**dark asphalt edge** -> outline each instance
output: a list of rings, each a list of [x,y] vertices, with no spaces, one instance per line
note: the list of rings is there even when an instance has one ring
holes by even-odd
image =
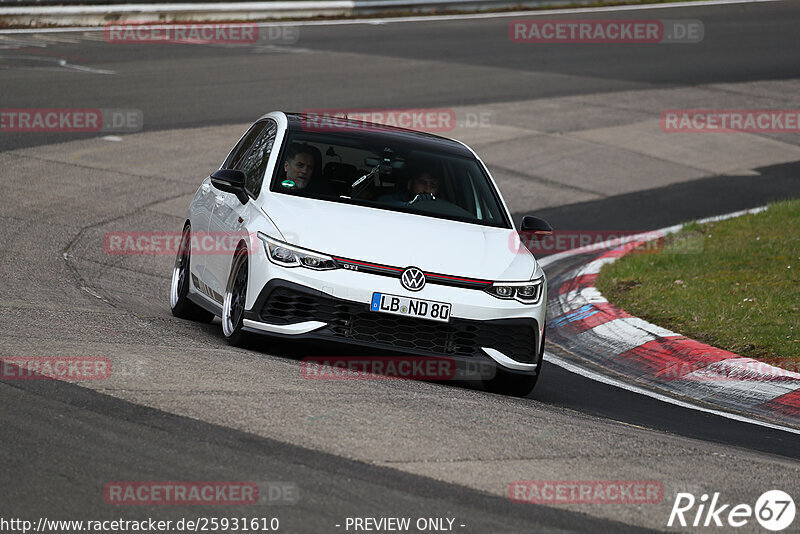
[[[759,207],[773,201],[800,197],[800,161],[757,168],[761,176],[739,175],[719,175],[606,198],[528,212],[514,213],[513,217],[518,223],[524,215],[532,214],[547,219],[556,230],[585,230],[605,228],[614,231],[650,231],[706,217]],[[786,438],[795,436],[779,430],[758,427],[766,437],[761,441],[730,435],[723,439],[716,434],[711,425],[688,431],[682,426],[648,419],[644,424],[649,428],[679,435],[792,458],[796,458],[797,454],[792,455],[796,442]],[[699,406],[722,411],[720,407],[691,399],[681,399],[674,395],[634,382],[627,376],[602,368],[606,375],[655,393],[667,395]],[[713,420],[720,416],[681,407],[704,420]],[[553,269],[553,264],[544,268],[549,278],[556,279],[559,273]],[[598,370],[582,361],[569,358],[570,363],[590,369]],[[553,347],[565,351],[552,337],[547,341],[549,350]],[[610,419],[615,417],[604,411],[598,411],[591,414]],[[752,425],[748,423],[727,420],[726,424]],[[646,402],[662,403],[649,397]],[[641,399],[641,394],[628,392]],[[566,350],[563,354],[570,355],[571,351]],[[536,254],[541,259],[546,254]]]
[[[694,396],[691,389],[681,387],[681,379],[664,380],[645,374],[639,366],[634,365],[630,358],[624,361],[614,360],[614,368],[581,355],[597,352],[596,347],[587,342],[574,340],[568,346],[558,340],[568,337],[570,334],[557,334],[557,328],[548,328],[552,344],[571,356],[571,363],[606,376],[616,378],[621,381],[652,392],[700,407],[743,417],[769,424],[800,430],[800,409],[795,410],[794,418],[783,417],[774,410],[770,414],[765,406],[792,392],[786,392],[767,401],[746,405],[741,392],[731,392],[729,396],[723,397],[719,396],[711,397],[710,401]],[[558,292],[561,285],[574,279],[559,275],[556,283],[551,287]],[[738,398],[741,403],[736,406],[715,402],[719,399],[734,401]],[[587,263],[603,255],[608,250],[603,250],[580,263]],[[634,352],[636,347],[612,354],[610,359],[625,352]],[[553,268],[571,257],[567,258],[547,266]],[[754,380],[740,380],[744,383],[758,382]],[[680,345],[682,340],[675,340],[676,344]],[[672,384],[673,390],[664,386]],[[694,341],[683,336],[683,340]],[[637,380],[641,377],[647,381]],[[654,354],[652,350],[647,354]],[[637,358],[633,362],[640,362]],[[693,360],[694,364],[700,360]],[[591,329],[583,331],[588,333]],[[710,363],[718,361],[714,359]]]
[[[758,207],[774,201],[800,197],[800,161],[796,161],[757,168],[760,176],[728,174],[712,176],[656,188],[562,206],[511,214],[518,225],[524,215],[534,215],[544,218],[557,230],[600,229],[597,222],[601,220],[608,231],[649,231],[702,218]]]
[[[757,168],[759,176],[745,175],[721,175],[673,184],[663,187],[537,211],[536,215],[547,219],[554,228],[574,230],[596,228],[598,220],[610,221],[609,231],[649,231],[706,217],[759,207],[772,202],[800,196],[800,161]],[[739,410],[687,396],[676,395],[673,391],[652,386],[644,388],[697,405],[748,417],[767,423],[796,428],[798,424],[782,419],[769,419],[765,415],[747,410]],[[624,378],[624,382],[642,386],[625,374],[613,373]],[[520,220],[524,214],[513,214],[514,220]],[[551,271],[562,260],[548,266]],[[570,354],[575,354],[569,348],[559,345]],[[553,285],[549,290],[558,292],[558,286]],[[611,369],[600,365],[607,375]],[[636,222],[636,226],[631,225],[632,220]]]
[[[573,373],[545,359],[544,376],[530,398],[541,402],[587,415],[645,428],[649,430],[711,443],[750,452],[754,451],[792,460],[800,459],[797,435],[751,423],[724,418],[717,414],[690,407],[669,403],[655,397]],[[615,369],[605,368],[572,352],[561,345],[554,335],[548,335],[546,351],[578,367],[655,394],[671,397],[697,407],[720,411],[719,407],[659,390],[647,384],[635,382]],[[593,399],[591,404],[577,402],[569,395],[550,387],[548,378],[552,372],[570,374],[573,385]],[[573,255],[558,262],[561,271],[555,271],[552,264],[544,268],[551,279],[557,280],[573,268],[577,267],[589,255]],[[609,399],[608,390],[613,391]]]
[[[517,504],[506,498],[496,496],[470,488],[400,471],[389,467],[372,465],[229,428],[139,405],[69,383],[58,381],[13,381],[2,380],[0,384],[76,408],[171,434],[184,434],[186,442],[207,443],[221,447],[236,449],[253,454],[288,457],[286,461],[295,465],[314,469],[343,477],[349,481],[355,478],[404,493],[412,493],[422,498],[457,502],[462,506],[491,510],[495,514],[512,516],[520,520],[529,520],[540,527],[543,520],[547,526],[579,532],[645,532],[650,530],[585,514],[537,504]]]
[[[796,461],[800,458],[797,435],[773,428],[760,426],[754,423],[725,418],[718,414],[667,402],[661,399],[571,372],[555,363],[545,359],[545,380],[553,371],[571,374],[575,386],[585,385],[586,394],[593,394],[593,406],[575,405],[562,399],[552,399],[548,403],[563,409],[571,410],[586,416],[596,417],[626,425],[631,425],[651,431],[726,447],[743,452],[765,454],[778,459]],[[633,383],[629,378],[614,371],[597,367],[587,360],[583,360],[554,342],[548,340],[546,352],[556,356],[574,365],[615,380],[622,384],[630,384],[639,389],[683,401],[688,404],[723,412],[716,406],[705,406],[690,399],[682,399],[654,389],[645,384]],[[606,388],[614,391],[613,402],[596,396]],[[617,408],[621,405],[629,406],[625,412],[619,413]],[[536,398],[535,390],[532,398],[540,402],[546,402]]]

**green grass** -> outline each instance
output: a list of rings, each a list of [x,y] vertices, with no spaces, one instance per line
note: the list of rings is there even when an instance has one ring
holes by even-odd
[[[687,223],[680,233],[666,238],[662,250],[649,253],[632,253],[603,268],[596,285],[608,300],[632,314],[699,341],[743,355],[797,370],[800,359],[800,199],[771,204],[767,211],[710,224]]]

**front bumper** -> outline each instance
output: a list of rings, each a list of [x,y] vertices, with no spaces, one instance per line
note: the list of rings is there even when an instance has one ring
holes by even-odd
[[[369,311],[369,303],[337,298],[324,292],[282,279],[272,279],[263,287],[251,308],[245,312],[244,328],[249,331],[298,338],[341,342],[379,349],[386,349],[415,355],[448,356],[462,362],[489,363],[517,373],[535,373],[539,367],[540,323],[534,317],[520,317],[501,319],[469,319],[454,317],[446,323]]]

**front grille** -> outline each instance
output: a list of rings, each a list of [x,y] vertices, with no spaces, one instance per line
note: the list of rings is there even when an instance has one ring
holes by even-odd
[[[475,321],[453,318],[447,323],[442,323],[369,311],[369,305],[340,300],[325,295],[284,287],[274,287],[263,301],[259,314],[260,320],[267,323],[284,325],[307,321],[319,321],[328,323],[328,327],[320,331],[337,338],[351,341],[381,345],[398,350],[413,350],[463,356],[473,356],[479,353],[481,347],[491,347],[516,360],[523,362],[535,362],[535,354],[537,326],[535,320],[505,320]]]

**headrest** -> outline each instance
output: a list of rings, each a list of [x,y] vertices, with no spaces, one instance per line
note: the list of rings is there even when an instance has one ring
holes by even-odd
[[[338,180],[350,180],[356,176],[357,170],[355,166],[349,164],[337,162],[329,162],[324,166],[323,176],[329,179]]]

